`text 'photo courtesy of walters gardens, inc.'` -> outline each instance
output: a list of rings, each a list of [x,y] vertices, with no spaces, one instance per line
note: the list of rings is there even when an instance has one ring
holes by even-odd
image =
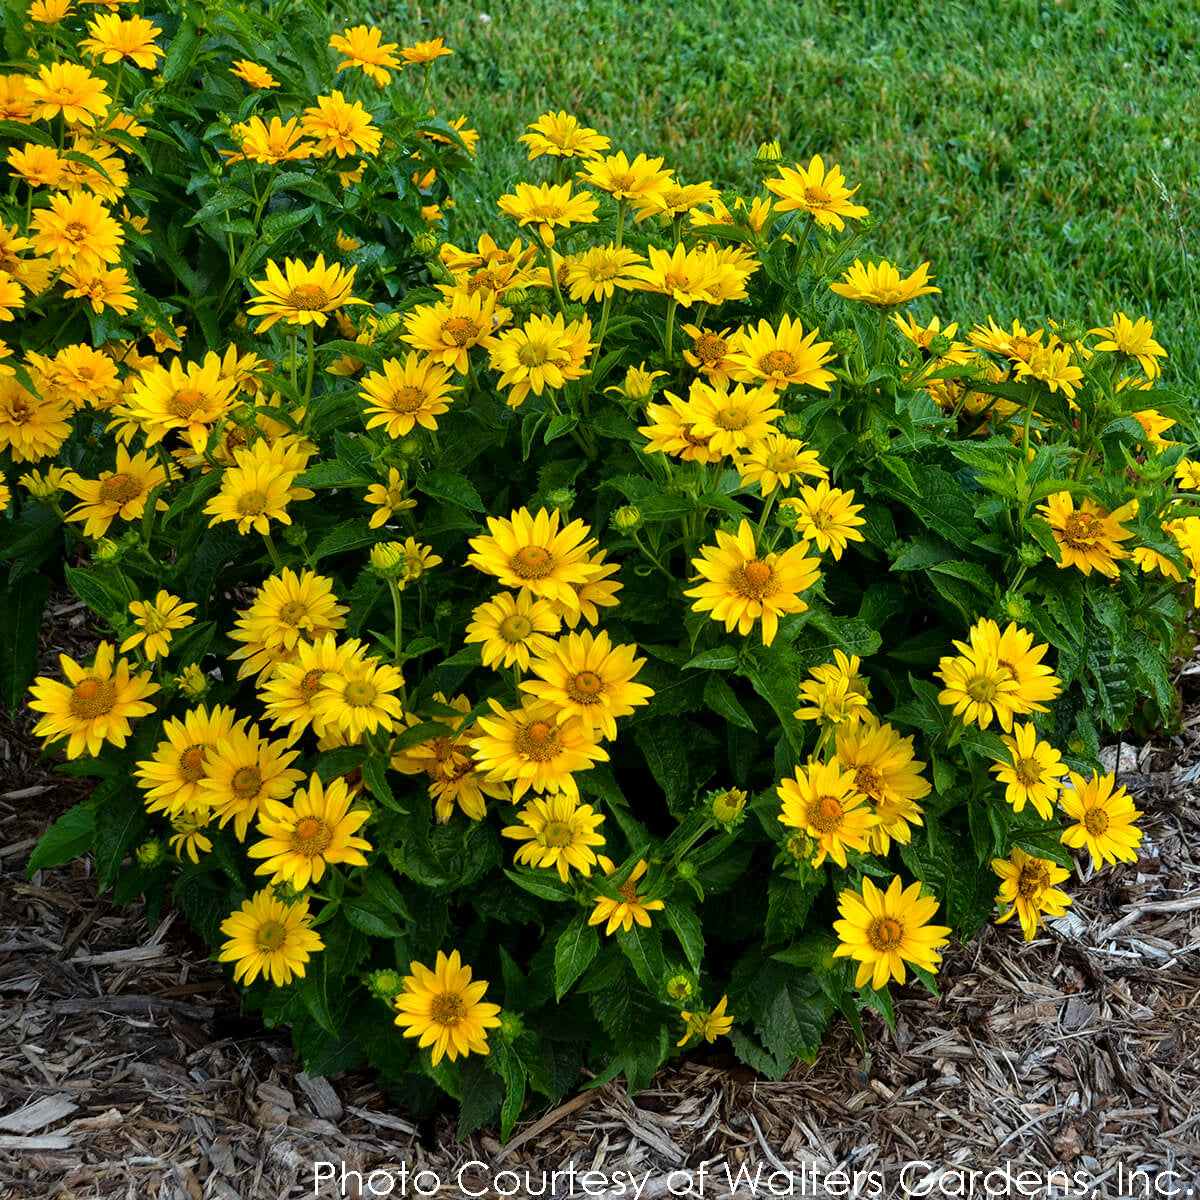
[[[835,1197],[870,1200],[909,1197],[1016,1197],[1062,1200],[1193,1200],[1200,1195],[1200,1175],[1187,1165],[1149,1166],[1118,1162],[1101,1172],[1008,1160],[1001,1166],[942,1163],[915,1159],[884,1169],[827,1168],[813,1161],[784,1164],[775,1156],[765,1161],[702,1163],[693,1168],[636,1167],[595,1170],[573,1164],[553,1169],[503,1168],[475,1159],[455,1169],[432,1169],[404,1163],[360,1171],[334,1161],[314,1161],[312,1195],[320,1197],[462,1197],[480,1200],[513,1197],[590,1197],[599,1200],[661,1200],[662,1196],[712,1200],[782,1196]]]

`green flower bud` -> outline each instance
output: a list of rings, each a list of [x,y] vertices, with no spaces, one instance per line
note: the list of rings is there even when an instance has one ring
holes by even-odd
[[[805,429],[805,424],[803,418],[800,414],[792,413],[785,415],[779,422],[780,428],[788,435],[794,437],[801,437]]]
[[[425,229],[416,234],[413,239],[413,245],[416,252],[424,257],[431,257],[437,254],[441,243],[437,233],[429,229]]]
[[[845,328],[834,331],[829,336],[834,350],[839,354],[846,356],[853,352],[860,342],[854,329]]]
[[[498,1033],[501,1039],[510,1044],[522,1035],[525,1029],[523,1021],[519,1014],[510,1011],[506,1009],[502,1009],[499,1015],[500,1024],[498,1028]]]
[[[666,976],[663,982],[663,991],[668,1001],[680,1008],[688,1007],[698,994],[698,982],[695,975],[690,970],[679,968],[674,970]]]
[[[949,352],[953,344],[952,339],[948,338],[944,334],[938,333],[931,338],[928,348],[931,356],[939,357]]]
[[[167,856],[167,849],[159,839],[150,839],[137,847],[134,852],[134,858],[138,865],[145,868],[152,868],[164,861]]]
[[[1022,565],[1029,567],[1035,566],[1042,562],[1046,556],[1044,551],[1037,543],[1027,542],[1019,546],[1018,557]]]
[[[1031,606],[1026,598],[1017,594],[1009,593],[1004,596],[1002,604],[1005,615],[1010,619],[1023,625],[1028,622],[1031,614]]]
[[[176,681],[178,690],[190,699],[198,699],[206,693],[209,687],[209,681],[200,669],[197,664],[193,663],[185,666],[177,677]]]
[[[124,547],[117,542],[109,538],[100,538],[93,551],[93,560],[98,563],[114,563],[118,561],[124,552]]]
[[[809,864],[814,857],[817,849],[816,843],[811,836],[803,832],[799,832],[789,836],[785,844],[785,851],[795,862]]]
[[[549,504],[554,508],[562,511],[564,515],[568,513],[576,498],[575,490],[565,487],[551,490],[546,497]]]
[[[506,291],[503,296],[503,303],[507,306],[516,309],[523,309],[530,304],[530,294],[528,290],[523,288],[513,288]]]
[[[612,525],[620,532],[629,533],[639,529],[643,522],[643,518],[639,509],[632,505],[627,505],[617,508],[612,517]]]
[[[239,403],[229,412],[229,419],[239,426],[246,427],[254,425],[257,416],[255,408],[251,405],[246,403]]]
[[[868,213],[856,219],[859,228],[864,232],[870,232],[875,226],[875,219]]]
[[[772,163],[781,161],[782,157],[781,147],[779,139],[775,139],[760,144],[755,156],[755,161],[759,163]]]
[[[304,895],[303,891],[299,891],[286,881],[274,885],[272,891],[274,898],[290,906],[298,902]]]
[[[402,543],[393,541],[374,544],[369,553],[370,568],[382,579],[399,579],[404,573],[406,556]]]
[[[390,1005],[403,990],[403,978],[397,969],[384,968],[371,973],[365,978],[366,987],[372,995]]]
[[[283,534],[283,539],[286,544],[293,547],[302,547],[307,539],[307,532],[303,525],[295,524],[284,527]]]
[[[710,813],[714,821],[727,826],[732,827],[740,823],[744,817],[747,800],[747,791],[736,788],[732,788],[722,792],[710,793],[707,804]]]
[[[1064,324],[1056,330],[1057,335],[1065,342],[1077,342],[1082,340],[1086,336],[1087,330],[1083,325],[1076,322],[1073,322]]]
[[[680,878],[687,880],[695,878],[697,874],[697,869],[694,863],[684,860],[677,865],[677,872]]]

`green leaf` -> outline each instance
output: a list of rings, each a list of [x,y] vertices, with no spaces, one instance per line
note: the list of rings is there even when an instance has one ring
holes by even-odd
[[[340,911],[351,925],[371,937],[390,938],[403,936],[405,931],[397,924],[392,915],[379,901],[368,897],[351,897],[343,900],[340,906]]]
[[[0,606],[0,687],[10,715],[18,710],[37,671],[38,640],[50,591],[50,581],[44,576],[36,574],[23,580],[18,587],[8,589]]]
[[[398,802],[387,780],[387,772],[385,767],[377,758],[366,758],[362,763],[363,783],[372,794],[384,807],[405,815],[408,811]]]
[[[996,590],[996,582],[986,569],[978,563],[960,560],[932,564],[929,569],[933,573],[946,575],[963,580],[973,586],[989,599],[994,597]]]
[[[664,911],[668,924],[675,934],[688,961],[694,970],[699,972],[704,952],[704,936],[700,919],[691,906],[678,902],[668,901]]]
[[[630,930],[618,929],[616,935],[618,945],[644,986],[653,994],[657,992],[665,973],[665,964],[660,935],[653,928],[647,929],[635,924]]]
[[[704,691],[704,702],[713,712],[733,724],[752,731],[757,728],[755,723],[738,700],[730,685],[719,674],[710,674],[706,680]]]
[[[36,871],[57,866],[82,854],[91,848],[96,835],[95,810],[90,804],[79,804],[70,809],[55,821],[41,837],[30,858],[26,871],[26,878],[31,877]]]
[[[820,874],[815,880],[804,883],[778,875],[772,875],[768,885],[768,913],[763,938],[767,944],[785,941],[792,938],[803,929],[809,910],[824,886],[824,875]]]
[[[452,503],[474,512],[486,512],[485,506],[474,485],[465,476],[449,470],[439,470],[427,474],[415,484],[416,488],[430,497]]]
[[[95,613],[110,623],[126,611],[128,600],[118,586],[99,571],[64,566],[64,575],[73,592]]]
[[[578,417],[571,413],[561,413],[555,415],[548,424],[543,437],[543,442],[548,445],[559,438],[567,435],[578,423]]]
[[[574,899],[574,892],[570,885],[562,881],[552,870],[511,870],[505,869],[504,874],[518,886],[533,895],[552,901],[566,901]]]
[[[336,526],[319,541],[310,556],[312,563],[331,555],[340,554],[370,546],[381,540],[379,531],[369,527],[369,519],[365,518]]]
[[[683,663],[683,669],[730,670],[737,666],[739,659],[738,651],[734,648],[726,646],[720,646],[698,653]]]
[[[555,949],[555,998],[560,1001],[573,984],[592,962],[599,950],[599,938],[595,927],[587,923],[587,914],[582,910],[574,916],[558,939]]]

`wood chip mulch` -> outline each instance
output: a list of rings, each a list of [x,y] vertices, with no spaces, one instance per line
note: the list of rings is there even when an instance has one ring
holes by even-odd
[[[553,1112],[533,1114],[504,1148],[488,1131],[457,1144],[449,1116],[419,1126],[387,1102],[367,1071],[311,1080],[301,1071],[284,1037],[243,1016],[221,972],[171,912],[151,935],[134,905],[118,910],[95,896],[86,861],[25,878],[24,864],[40,832],[81,784],[40,771],[29,735],[9,725],[0,739],[0,1200],[266,1200],[343,1195],[335,1181],[314,1191],[314,1162],[327,1160],[350,1172],[428,1170],[443,1184],[437,1195],[457,1196],[456,1169],[472,1159],[532,1174],[533,1191],[556,1169],[649,1172],[645,1200],[668,1196],[672,1170],[708,1170],[706,1198],[727,1196],[725,1169],[790,1170],[799,1194],[824,1194],[803,1182],[835,1169],[880,1174],[886,1188],[834,1194],[899,1195],[901,1165],[918,1159],[929,1164],[906,1181],[966,1196],[962,1170],[1062,1168],[1086,1173],[1098,1196],[1143,1195],[1127,1183],[1131,1170],[1169,1171],[1180,1200],[1200,1192],[1200,731],[1190,730],[1169,749],[1121,750],[1122,779],[1147,811],[1142,859],[1071,883],[1074,908],[1031,944],[1024,944],[1014,921],[946,954],[940,1001],[911,986],[898,992],[896,1033],[869,1021],[867,1062],[844,1025],[832,1034],[814,1065],[799,1064],[785,1082],[765,1082],[731,1061],[690,1059],[662,1072],[634,1101],[615,1085],[575,1094]],[[561,1174],[545,1195],[567,1195],[572,1178]],[[467,1173],[469,1190],[490,1197],[482,1177]],[[350,1173],[347,1196],[361,1195]]]

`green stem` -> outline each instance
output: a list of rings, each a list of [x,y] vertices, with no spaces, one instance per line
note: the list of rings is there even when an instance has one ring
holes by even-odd
[[[307,406],[311,398],[314,375],[315,358],[314,349],[314,337],[312,324],[306,324],[305,329],[307,362],[306,367],[306,377],[303,404]]]
[[[659,560],[654,554],[652,554],[639,537],[636,531],[631,531],[630,536],[636,546],[644,557],[668,579],[674,584],[675,578],[671,573]]]
[[[673,298],[668,301],[666,332],[665,343],[665,351],[667,359],[671,360],[673,356],[673,340],[675,320],[678,302]]]
[[[265,531],[262,536],[275,569],[278,570],[282,568],[282,562],[278,550],[270,533]]]
[[[400,590],[395,580],[389,579],[387,582],[392,601],[394,621],[394,638],[393,661],[396,666],[400,666],[402,646],[402,599]]]
[[[616,225],[614,245],[618,248],[622,246],[623,242],[624,222],[627,203],[624,199],[618,200],[618,209]]]
[[[880,318],[875,359],[872,370],[881,364],[885,344],[889,313],[888,309],[882,308],[880,311]]]
[[[1026,464],[1028,461],[1030,446],[1030,436],[1031,424],[1034,408],[1034,403],[1031,397],[1028,405],[1023,428],[1023,448]]]
[[[767,498],[756,531],[755,538],[756,546],[762,540],[766,523],[777,497],[779,489],[775,488]]]
[[[290,336],[290,372],[291,384],[294,391],[298,385],[297,357],[298,343],[298,336],[294,331]]]

